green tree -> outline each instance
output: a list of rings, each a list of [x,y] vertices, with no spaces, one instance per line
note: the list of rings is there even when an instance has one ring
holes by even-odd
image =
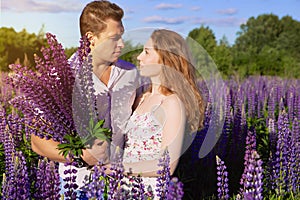
[[[21,32],[17,32],[12,28],[2,27],[0,30],[0,71],[9,71],[9,64],[13,64],[17,61],[23,64],[26,59],[26,63],[30,66],[27,67],[32,67],[34,64],[34,54],[41,55],[40,51],[41,47],[47,44],[44,33],[41,30],[38,35],[32,33],[28,33],[25,28]]]
[[[194,58],[196,67],[197,68],[196,72],[197,72],[196,76],[199,77],[203,75],[207,75],[212,73],[213,72],[208,72],[208,70],[213,70],[215,65],[214,61],[213,60],[213,56],[217,43],[213,31],[208,27],[201,26],[200,28],[196,28],[189,32],[187,40],[188,45],[189,44],[193,58]]]
[[[215,47],[215,49],[213,59],[215,62],[219,70],[224,76],[224,78],[225,78],[233,74],[233,70],[232,66],[233,58],[231,51],[231,48],[228,41],[226,37],[225,36],[220,40],[220,44]]]
[[[203,24],[200,28],[196,28],[189,32],[188,36],[194,40],[204,48],[208,53],[211,57],[213,55],[216,45],[217,47],[217,42],[215,36],[213,32],[209,27],[204,27]]]
[[[233,63],[235,67],[239,69],[239,71],[243,76],[254,75],[273,75],[286,76],[287,74],[285,68],[290,65],[288,68],[292,70],[295,68],[299,70],[300,56],[300,23],[287,16],[280,19],[275,14],[264,14],[257,17],[250,17],[246,23],[240,26],[241,30],[238,32],[238,36],[232,49],[233,53]],[[298,72],[293,76],[297,77]]]
[[[68,48],[65,48],[65,53],[67,57],[68,58],[69,58],[77,51],[77,47],[72,47]]]

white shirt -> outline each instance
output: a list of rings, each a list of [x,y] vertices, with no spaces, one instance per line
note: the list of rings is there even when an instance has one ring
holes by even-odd
[[[136,95],[136,91],[139,86],[139,78],[137,69],[133,65],[128,63],[124,65],[124,61],[118,61],[117,64],[112,66],[109,80],[107,86],[93,73],[93,79],[96,96],[97,94],[99,98],[97,102],[98,112],[101,119],[105,119],[105,127],[111,127],[112,133],[112,141],[110,150],[111,156],[110,155],[112,161],[115,157],[115,150],[118,145],[122,149],[124,144],[124,140],[125,128],[128,121],[131,115],[132,111],[132,106]],[[73,167],[78,171],[76,175],[76,183],[80,188],[85,184],[83,184],[85,176],[90,174],[90,171],[85,168],[87,167],[79,168]],[[66,168],[63,163],[59,163],[59,173],[61,178],[65,178],[64,171]],[[121,67],[118,63],[121,63]]]
[[[132,113],[132,106],[135,99],[136,94],[136,90],[139,85],[137,70],[133,69],[126,69],[122,68],[112,65],[110,77],[107,86],[94,74],[93,75],[94,86],[96,91],[96,94],[100,94],[101,97],[99,98],[101,102],[98,101],[97,103],[100,119],[105,119],[105,126],[108,126],[108,122],[110,121],[111,129],[113,134],[111,147],[113,148],[111,154],[111,158],[115,157],[114,156],[114,150],[118,145],[122,150],[124,145],[124,140],[125,128],[128,121]],[[112,106],[108,109],[107,106]]]

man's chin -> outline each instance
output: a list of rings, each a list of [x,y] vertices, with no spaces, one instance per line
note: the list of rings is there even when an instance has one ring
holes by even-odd
[[[119,57],[115,57],[117,58],[112,59],[112,63],[114,63],[118,61],[119,59]]]

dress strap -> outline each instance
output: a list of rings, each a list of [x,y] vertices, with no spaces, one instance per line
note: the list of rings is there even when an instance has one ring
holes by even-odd
[[[143,96],[138,104],[138,106],[142,104],[143,103],[145,99],[149,94],[145,94],[147,95],[143,95]]]
[[[151,111],[153,113],[158,109],[166,98],[166,97],[162,99],[159,104],[155,105]]]

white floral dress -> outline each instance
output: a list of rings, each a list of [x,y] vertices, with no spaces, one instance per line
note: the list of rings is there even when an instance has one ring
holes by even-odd
[[[130,118],[126,130],[127,136],[124,153],[123,160],[124,163],[131,163],[148,160],[158,160],[161,155],[161,151],[162,133],[163,125],[158,121],[154,115],[155,110],[160,106],[162,102],[151,110],[152,111],[141,114],[134,112]],[[155,194],[156,184],[156,177],[142,177],[143,182],[145,186],[145,191],[150,185],[154,194]]]

